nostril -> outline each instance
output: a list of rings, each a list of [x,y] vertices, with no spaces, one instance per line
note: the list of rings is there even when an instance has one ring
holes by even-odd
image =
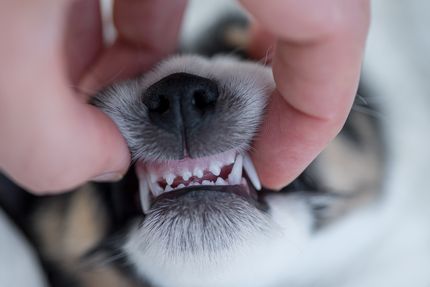
[[[149,86],[142,94],[141,100],[147,109],[148,122],[156,127],[173,134],[177,135],[179,141],[183,144],[188,140],[183,138],[186,133],[200,133],[200,128],[210,123],[214,118],[219,92],[218,83],[214,80],[186,73],[175,73],[167,76],[155,83]]]
[[[156,95],[151,95],[147,101],[145,103],[149,111],[154,112],[161,114],[166,113],[170,108],[170,102],[167,96],[165,95],[160,95],[154,94]]]
[[[202,89],[198,89],[193,92],[192,99],[192,104],[198,109],[203,111],[209,107],[214,105],[216,101],[216,98],[212,93]]]

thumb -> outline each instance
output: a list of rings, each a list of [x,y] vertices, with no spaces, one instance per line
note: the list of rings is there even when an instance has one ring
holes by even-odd
[[[0,117],[5,117],[4,124],[2,128],[2,148],[0,152],[1,166],[9,176],[26,188],[38,194],[69,190],[91,179],[102,180],[119,180],[126,171],[130,162],[130,156],[126,143],[114,123],[104,114],[94,107],[78,101],[76,96],[57,97],[58,94],[67,95],[70,91],[62,86],[57,91],[41,92],[38,97],[22,97],[26,103],[22,103],[16,98],[5,104],[4,114]],[[27,117],[15,117],[18,113]]]

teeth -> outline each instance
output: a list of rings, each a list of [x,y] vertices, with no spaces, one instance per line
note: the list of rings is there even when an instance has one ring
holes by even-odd
[[[153,172],[139,173],[144,176],[139,176],[139,186],[141,205],[145,214],[149,209],[151,200],[165,192],[169,192],[175,189],[181,189],[188,186],[211,185],[234,185],[247,184],[245,179],[241,176],[244,170],[257,191],[261,189],[261,184],[257,172],[249,155],[236,154],[232,152],[227,155],[220,160],[215,158],[207,164],[196,164],[192,168],[189,164],[182,167],[176,167],[172,168],[167,166],[163,171],[155,169]],[[232,169],[227,179],[220,177],[223,166],[233,164]],[[176,180],[182,182],[174,188],[172,186]],[[161,187],[159,182],[163,182],[167,182],[163,190],[164,183]],[[205,178],[204,174],[209,175]],[[208,180],[212,178],[213,181]]]
[[[209,167],[209,170],[213,175],[218,176],[220,175],[221,169],[219,165],[215,162],[212,162]]]
[[[245,154],[243,161],[243,166],[249,178],[249,179],[257,191],[261,189],[261,184],[258,175],[251,159],[249,155],[247,154]]]
[[[156,196],[160,195],[163,191],[163,189],[157,184],[159,183],[153,182],[148,182],[150,189],[154,195],[155,196]]]
[[[150,207],[150,193],[149,186],[147,180],[145,176],[142,176],[139,181],[139,187],[140,199],[141,207],[144,213],[146,214]]]
[[[235,158],[235,154],[233,153],[229,153],[227,156],[226,160],[226,164],[230,164],[234,163]]]
[[[173,174],[171,173],[169,173],[164,176],[164,177],[168,185],[172,185],[173,182],[176,176]]]
[[[225,180],[220,177],[218,177],[215,183],[217,185],[226,185],[227,184]]]
[[[235,185],[240,183],[242,177],[243,161],[242,155],[238,154],[236,160],[234,164],[231,172],[229,176],[228,175],[228,180],[229,184]]]
[[[153,173],[150,172],[149,175],[150,182],[155,183],[157,180],[157,176]]]
[[[206,180],[203,180],[202,185],[213,185],[214,183],[210,181]]]
[[[182,176],[182,178],[186,181],[190,179],[192,175],[192,173],[190,171],[186,170],[187,171],[183,171]]]
[[[193,175],[199,178],[202,178],[203,176],[203,170],[197,167],[193,170]]]

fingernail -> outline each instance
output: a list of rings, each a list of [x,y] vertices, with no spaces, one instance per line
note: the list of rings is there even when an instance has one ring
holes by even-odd
[[[107,182],[118,181],[123,178],[123,174],[116,172],[109,172],[102,174],[92,179],[93,181],[100,182]]]

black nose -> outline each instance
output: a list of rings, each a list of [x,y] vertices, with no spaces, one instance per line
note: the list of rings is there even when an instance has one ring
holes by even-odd
[[[143,96],[143,100],[148,109],[149,118],[154,125],[168,132],[177,134],[182,137],[185,135],[193,134],[201,125],[210,120],[214,112],[215,106],[219,95],[217,83],[212,80],[198,76],[185,73],[176,73],[168,76],[157,82],[148,88]],[[186,142],[186,137],[181,140]]]

